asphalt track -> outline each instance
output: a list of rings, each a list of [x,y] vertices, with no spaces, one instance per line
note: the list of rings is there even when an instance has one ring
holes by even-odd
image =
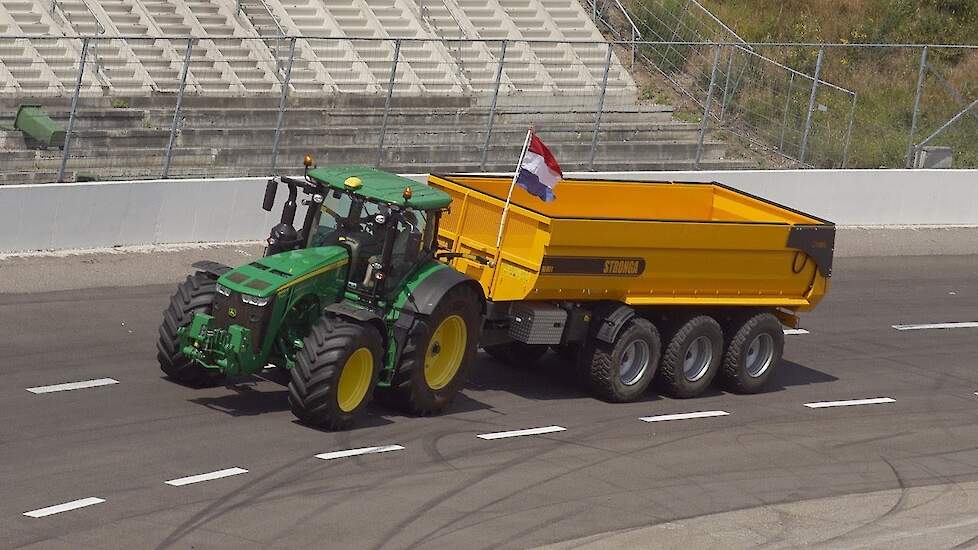
[[[892,325],[978,321],[978,256],[840,258],[828,299],[802,322],[809,333],[787,336],[786,358],[767,393],[737,396],[717,389],[697,399],[676,400],[649,393],[642,402],[612,405],[591,399],[563,378],[561,361],[550,355],[537,370],[502,367],[480,354],[470,385],[447,415],[417,419],[375,406],[360,428],[340,433],[321,432],[294,423],[283,387],[264,380],[242,379],[230,386],[196,391],[163,380],[154,359],[155,334],[172,284],[0,295],[0,548],[522,548],[797,547],[937,548],[978,545],[978,328],[967,326],[898,331]],[[555,426],[565,430],[486,440],[480,434]],[[725,414],[645,423],[641,417],[721,410]],[[890,398],[874,404],[810,408],[810,402]],[[90,387],[59,391],[37,387],[94,380]],[[348,450],[395,445],[385,452],[354,455]]]

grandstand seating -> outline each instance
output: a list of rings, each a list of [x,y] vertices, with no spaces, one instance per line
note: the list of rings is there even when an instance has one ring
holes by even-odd
[[[160,37],[191,35],[201,39],[195,46],[188,83],[192,92],[242,94],[278,93],[287,52],[286,36],[324,37],[335,40],[304,39],[297,41],[292,91],[300,94],[343,93],[378,93],[386,91],[395,44],[388,39],[405,38],[401,45],[395,93],[457,96],[493,90],[500,43],[425,42],[413,39],[508,40],[604,40],[577,0],[447,0],[415,3],[409,0],[242,0],[240,15],[233,0],[102,0],[0,0],[0,34],[39,35],[50,37],[93,35],[147,37],[143,39],[100,44],[96,52],[99,68],[86,76],[84,92],[88,95],[146,95],[175,88],[186,44]],[[599,92],[607,50],[602,44],[512,43],[507,47],[502,94],[593,95]],[[0,93],[21,90],[62,95],[73,91],[81,41],[73,38],[51,39],[3,45],[0,62],[14,85],[0,88]],[[608,94],[635,94],[635,85],[616,58],[609,76]]]
[[[56,0],[53,11],[51,0],[0,0],[0,35],[41,35],[46,38],[0,39],[0,184],[53,181],[63,152],[46,149],[10,127],[18,104],[39,102],[58,123],[66,124],[82,43],[79,34],[127,38],[94,41],[84,77],[68,163],[69,180],[85,173],[100,179],[157,176],[162,169],[188,44],[193,44],[170,176],[267,175],[292,37],[296,37],[289,92],[277,165],[294,167],[307,151],[325,163],[376,163],[381,126],[386,127],[381,167],[402,172],[473,170],[482,168],[482,150],[503,40],[507,40],[499,97],[485,170],[511,170],[527,127],[532,124],[569,170],[586,170],[608,48],[604,43],[559,43],[568,40],[604,40],[578,0],[241,0],[239,14],[234,0]],[[673,120],[670,107],[637,101],[635,84],[625,67],[613,56],[596,150],[594,169],[689,169],[697,152],[698,124]],[[746,161],[726,159],[726,145],[707,138],[703,151],[703,168],[744,167]],[[402,39],[392,104],[385,124],[383,115],[396,37]]]

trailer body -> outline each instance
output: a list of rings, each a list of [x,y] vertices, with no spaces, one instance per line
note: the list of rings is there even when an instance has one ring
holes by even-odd
[[[479,281],[490,301],[616,301],[635,307],[662,306],[714,307],[719,306],[778,308],[794,312],[811,310],[828,291],[836,226],[829,222],[718,183],[687,183],[565,179],[556,188],[557,200],[546,203],[516,187],[513,191],[499,248],[495,244],[512,178],[468,175],[431,175],[428,183],[452,196],[451,210],[441,218],[439,232],[440,246],[459,254],[452,266]],[[478,262],[477,257],[490,258],[492,262]]]

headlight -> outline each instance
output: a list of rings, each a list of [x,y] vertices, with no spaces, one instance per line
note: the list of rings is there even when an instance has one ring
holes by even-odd
[[[381,214],[377,214],[375,217],[375,223],[379,225],[383,225],[386,221],[386,220],[385,216]]]
[[[226,287],[218,283],[216,289],[218,293],[224,296],[230,296],[231,290]]]
[[[271,298],[265,298],[242,294],[241,298],[243,302],[252,305],[262,307],[268,304]]]

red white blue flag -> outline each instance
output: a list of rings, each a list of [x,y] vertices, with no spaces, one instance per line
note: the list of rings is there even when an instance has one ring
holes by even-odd
[[[553,201],[556,197],[553,190],[556,185],[563,177],[561,169],[554,156],[549,149],[535,134],[531,134],[528,147],[523,156],[516,179],[516,183],[533,195],[545,201]]]

